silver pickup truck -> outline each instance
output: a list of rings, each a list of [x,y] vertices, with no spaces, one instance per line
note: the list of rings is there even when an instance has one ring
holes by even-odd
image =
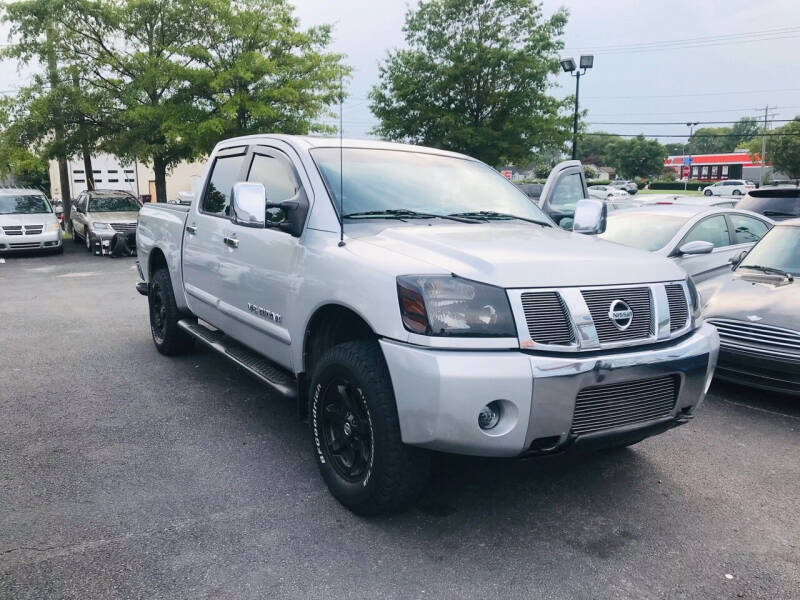
[[[148,297],[152,335],[157,349],[166,356],[188,351],[199,340],[297,403],[298,413],[311,424],[311,446],[326,484],[337,499],[360,515],[388,512],[407,506],[422,490],[428,474],[431,450],[503,458],[587,448],[628,445],[692,419],[704,397],[716,365],[719,343],[715,329],[699,317],[696,289],[683,271],[667,259],[559,228],[534,203],[490,167],[467,156],[433,149],[374,141],[262,135],[222,141],[213,152],[192,205],[148,204],[140,211],[137,233],[141,293]],[[575,230],[595,234],[603,230],[604,204],[582,199],[575,208]]]

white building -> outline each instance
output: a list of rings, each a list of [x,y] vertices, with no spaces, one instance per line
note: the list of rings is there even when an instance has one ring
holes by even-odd
[[[101,154],[92,158],[92,167],[96,189],[110,189],[127,191],[142,199],[155,201],[155,177],[151,166],[140,162],[123,164],[118,157],[106,154]],[[195,162],[182,162],[166,174],[167,198],[171,200],[177,198],[180,192],[194,192],[206,163],[202,160]],[[70,197],[74,198],[87,189],[86,178],[83,160],[78,158],[67,161],[70,179]],[[61,186],[57,161],[50,161],[51,198],[61,198]]]

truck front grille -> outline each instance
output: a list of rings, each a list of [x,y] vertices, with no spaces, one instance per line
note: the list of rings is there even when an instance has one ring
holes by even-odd
[[[21,226],[4,226],[3,229],[4,234],[8,236],[20,236],[23,234]]]
[[[669,416],[674,408],[679,390],[679,377],[675,375],[663,377],[589,387],[582,390],[577,396],[571,431],[575,435],[587,434],[633,424],[642,423]]]
[[[525,292],[521,297],[525,318],[531,339],[538,344],[567,345],[574,343],[574,337],[565,306],[559,292]]]
[[[25,235],[37,235],[42,233],[43,229],[43,225],[25,225]]]
[[[683,286],[679,284],[670,284],[665,286],[670,313],[670,332],[676,331],[686,326],[689,316],[688,311],[688,307]]]
[[[646,338],[653,334],[651,307],[651,296],[649,287],[629,288],[585,289],[581,292],[593,319],[600,343],[616,342]],[[617,300],[623,300],[633,312],[633,318],[631,323],[625,330],[620,330],[608,316],[612,305]]]

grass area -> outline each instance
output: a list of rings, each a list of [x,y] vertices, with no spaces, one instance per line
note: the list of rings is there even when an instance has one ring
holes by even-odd
[[[686,191],[680,190],[650,190],[642,189],[638,191],[638,194],[669,194],[696,196],[701,196],[702,192],[696,189],[692,189],[691,186]]]

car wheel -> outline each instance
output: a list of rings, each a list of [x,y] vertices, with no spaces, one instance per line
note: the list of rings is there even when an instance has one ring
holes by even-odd
[[[354,341],[335,346],[324,355],[314,370],[310,388],[310,409],[313,449],[322,476],[333,496],[354,513],[362,515],[388,514],[401,510],[417,499],[424,487],[430,472],[430,455],[427,451],[404,444],[401,439],[398,415],[390,377],[379,347],[374,341]]]
[[[84,232],[84,239],[86,248],[88,252],[92,253],[93,250],[92,245],[92,237],[91,232],[85,229]]]
[[[737,196],[741,195],[741,191],[737,189],[735,190],[733,190],[732,195]]]
[[[73,243],[78,244],[80,243],[80,240],[75,229],[74,223],[71,220],[70,225],[70,229]]]
[[[703,192],[705,196],[712,196],[713,194],[713,192],[711,190],[707,189]]]
[[[176,304],[169,274],[166,268],[161,268],[154,273],[149,284],[148,300],[151,331],[154,343],[159,352],[168,356],[183,354],[192,349],[194,344],[194,339],[177,325],[182,316]]]

